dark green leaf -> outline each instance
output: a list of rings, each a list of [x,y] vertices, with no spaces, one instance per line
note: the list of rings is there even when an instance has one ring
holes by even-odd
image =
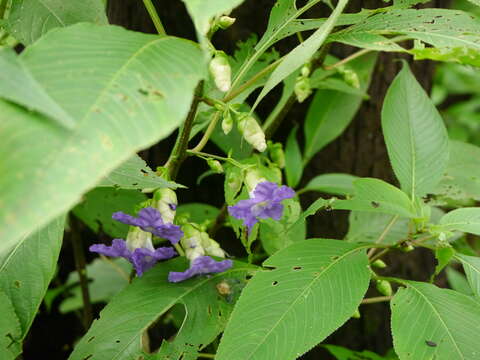
[[[296,138],[298,127],[293,128],[288,137],[285,150],[285,168],[287,183],[289,187],[295,188],[298,184],[301,179],[303,171],[303,167],[301,151]]]

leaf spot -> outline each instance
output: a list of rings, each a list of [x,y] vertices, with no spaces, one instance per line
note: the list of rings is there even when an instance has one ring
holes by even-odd
[[[272,286],[274,286],[278,285],[278,281],[273,281]]]

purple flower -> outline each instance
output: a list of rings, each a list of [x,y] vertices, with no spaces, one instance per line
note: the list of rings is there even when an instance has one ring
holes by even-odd
[[[232,267],[233,263],[231,260],[216,261],[208,256],[202,256],[195,258],[191,264],[190,268],[183,272],[170,272],[168,278],[169,282],[173,282],[174,283],[183,281],[197,275],[201,275],[205,274],[222,272]]]
[[[90,246],[88,250],[111,257],[122,257],[131,262],[135,269],[138,276],[142,276],[144,272],[152,267],[159,261],[169,259],[176,255],[176,253],[174,249],[170,247],[161,247],[156,249],[142,248],[137,248],[132,251],[128,249],[126,241],[122,239],[114,239],[111,246],[107,246],[103,244],[95,244]]]
[[[168,239],[173,244],[178,243],[183,234],[179,226],[169,223],[164,223],[160,213],[157,209],[150,207],[139,210],[138,218],[121,212],[117,212],[112,215],[113,219],[128,225],[137,226],[143,230],[149,232],[158,237]]]
[[[271,218],[278,221],[282,216],[284,207],[281,203],[283,200],[294,197],[295,193],[293,189],[285,185],[279,186],[275,183],[266,181],[260,183],[256,186],[250,199],[244,200],[240,200],[236,205],[227,207],[230,215],[238,219],[243,219],[244,226],[247,226],[250,232],[252,228],[260,219]]]

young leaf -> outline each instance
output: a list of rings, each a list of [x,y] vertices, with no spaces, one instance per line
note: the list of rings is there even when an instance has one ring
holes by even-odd
[[[202,54],[197,46],[186,40],[131,32],[115,26],[99,26],[83,23],[51,32],[21,53],[21,59],[32,75],[47,91],[48,95],[76,120],[77,126],[74,131],[67,132],[60,128],[51,126],[39,116],[0,100],[0,121],[3,127],[0,154],[5,175],[0,178],[0,237],[5,245],[15,243],[24,234],[43,225],[71,207],[80,199],[81,194],[94,187],[97,182],[142,148],[147,147],[170,134],[184,119],[189,109],[195,86],[204,75],[202,64],[195,60]]]
[[[382,112],[382,127],[388,152],[393,169],[404,191],[413,199],[417,196],[421,196],[433,191],[440,180],[446,167],[449,155],[448,136],[442,118],[429,98],[410,71],[408,65],[404,64],[403,68],[389,87],[384,102]]]
[[[6,29],[17,39],[25,45],[29,45],[50,30],[54,28],[68,26],[80,22],[89,22],[104,25],[108,24],[108,20],[105,13],[105,6],[102,0],[84,0],[80,1],[66,0],[16,0],[12,2],[10,13],[5,23]]]
[[[285,151],[285,168],[287,183],[289,187],[295,188],[298,184],[301,178],[303,171],[303,166],[301,153],[296,136],[298,127],[294,127],[290,133],[287,140]]]
[[[347,174],[335,173],[330,174],[325,174],[319,175],[310,180],[302,191],[316,191],[330,194],[339,195],[354,195],[354,189],[353,182],[359,178],[352,175]]]
[[[152,325],[175,304],[181,304],[185,306],[187,315],[180,331],[176,336],[172,346],[180,352],[191,350],[197,351],[204,347],[214,340],[223,329],[228,319],[238,292],[244,284],[245,276],[256,268],[251,265],[236,263],[234,267],[227,271],[209,276],[202,276],[179,283],[168,283],[167,278],[169,271],[183,271],[189,266],[185,258],[177,258],[162,264],[159,264],[140,277],[114,297],[101,313],[100,319],[95,322],[87,333],[77,345],[69,359],[74,360],[83,360],[92,355],[103,360],[126,360],[137,359],[142,353],[142,338],[144,331]],[[219,294],[216,285],[226,281],[232,290],[231,296]]]
[[[339,0],[338,4],[326,22],[307,39],[287,54],[282,61],[270,76],[267,82],[256,100],[252,110],[253,111],[266,94],[278,84],[310,59],[321,46],[335,25],[338,18],[341,14],[348,1],[349,0]]]
[[[0,310],[2,315],[0,318],[0,358],[3,360],[15,360],[22,351],[22,334],[20,324],[15,312],[15,310],[8,296],[4,292],[0,291]]]
[[[37,312],[55,271],[58,258],[62,243],[65,220],[65,216],[61,216],[39,230],[24,238],[12,249],[7,252],[1,250],[0,255],[0,288],[10,299],[18,318],[21,330],[21,339],[25,338]]]
[[[432,281],[435,276],[436,276],[448,265],[454,256],[455,254],[455,249],[451,247],[442,247],[435,250],[435,256],[437,264],[436,265],[434,273],[432,276]]]
[[[461,254],[457,254],[456,257],[462,263],[466,276],[471,288],[476,296],[480,297],[480,258],[475,256],[469,256]]]
[[[245,288],[233,312],[218,349],[216,359],[221,360],[249,360],[253,359],[270,360],[288,360],[297,358],[338,328],[354,313],[367,289],[370,276],[367,266],[368,260],[364,251],[357,245],[335,240],[319,239],[312,239],[294,244],[280,251],[265,261],[264,266],[274,268],[257,272]]]
[[[127,190],[111,188],[96,188],[84,195],[84,200],[71,211],[91,229],[96,233],[101,229],[105,233],[114,238],[125,238],[128,232],[129,226],[112,219],[112,214],[117,211],[122,211],[129,214],[134,214],[136,206],[147,199],[146,195],[136,190]]]
[[[308,163],[313,156],[342,133],[354,117],[360,106],[363,100],[363,96],[350,94],[336,90],[317,90],[309,107],[305,122],[304,133],[305,137],[304,164]],[[351,66],[358,75],[360,82],[360,91],[366,92],[369,86],[372,72],[376,62],[377,54],[369,54],[362,57],[357,60],[352,62]]]
[[[441,289],[431,284],[409,281],[405,281],[407,288],[399,289],[391,302],[392,320],[392,331],[395,351],[401,359],[429,359],[434,358],[439,360],[476,359],[479,351],[477,337],[477,331],[480,320],[480,303],[467,296],[448,289]]]
[[[2,70],[0,73],[0,97],[16,103],[25,107],[39,112],[49,117],[61,126],[71,129],[76,124],[71,116],[55,102],[32,76],[29,71],[22,62],[20,57],[16,56],[13,50],[9,49],[4,49],[0,51],[0,67]]]
[[[443,216],[440,220],[438,224],[438,230],[443,231],[451,231],[456,230],[473,234],[480,235],[480,207],[468,207],[466,208],[462,208],[451,211]]]
[[[167,181],[158,175],[149,168],[144,160],[137,155],[134,155],[111,172],[97,183],[96,187],[112,187],[124,189],[140,189],[138,190],[151,189],[164,188],[166,187],[171,188],[184,187],[171,181]]]
[[[360,178],[353,183],[355,191],[354,199],[342,200],[337,200],[331,205],[335,209],[339,209],[377,212],[387,214],[398,215],[404,217],[415,217],[415,213],[412,205],[408,197],[400,190],[394,186],[387,183],[379,179],[369,178]]]
[[[216,218],[220,211],[219,209],[211,205],[202,203],[186,203],[177,207],[176,214],[177,217],[184,215],[188,215],[190,222],[194,222],[200,224],[208,220],[213,220]]]

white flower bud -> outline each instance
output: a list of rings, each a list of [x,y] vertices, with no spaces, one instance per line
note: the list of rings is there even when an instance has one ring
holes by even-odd
[[[296,81],[294,88],[294,91],[297,98],[298,102],[302,102],[309,97],[312,92],[310,83],[310,79],[307,77],[298,77]]]
[[[217,242],[210,238],[206,232],[202,232],[201,235],[202,242],[202,246],[204,249],[206,254],[209,255],[225,258],[225,252],[221,249],[219,244]]]
[[[209,66],[209,70],[211,74],[218,89],[223,92],[227,92],[230,88],[231,84],[231,69],[226,55],[224,52],[218,51],[210,62]]]
[[[265,151],[266,147],[267,147],[264,133],[260,126],[254,118],[248,114],[244,114],[244,116],[241,116],[238,122],[238,128],[241,133],[246,141],[250,144],[257,150],[261,152]]]
[[[127,235],[126,240],[128,250],[133,251],[138,248],[145,248],[153,251],[154,249],[152,242],[152,235],[150,232],[146,232],[140,229],[139,227],[131,226]]]
[[[224,114],[224,117],[221,125],[224,133],[226,136],[232,130],[233,126],[233,119],[231,115],[230,111],[227,110]]]
[[[221,16],[218,21],[218,24],[221,29],[226,29],[232,25],[236,20],[236,18],[234,18],[227,16],[223,15],[225,16]]]
[[[153,205],[160,213],[165,224],[166,223],[173,223],[175,216],[176,211],[176,207],[178,203],[176,195],[174,191],[170,189],[166,188],[162,188],[155,192],[153,200],[154,200]]]
[[[212,171],[213,170],[215,173],[220,174],[224,172],[223,168],[221,164],[218,160],[210,159],[209,160],[208,158],[207,163]]]
[[[244,181],[250,196],[253,196],[253,192],[256,187],[259,183],[267,181],[268,180],[264,177],[262,175],[258,169],[248,169],[246,173],[245,180],[246,181]]]
[[[205,251],[202,244],[201,232],[193,226],[189,224],[185,224],[182,228],[184,235],[180,241],[180,243],[185,251],[186,257],[191,261],[200,256],[205,255]]]

